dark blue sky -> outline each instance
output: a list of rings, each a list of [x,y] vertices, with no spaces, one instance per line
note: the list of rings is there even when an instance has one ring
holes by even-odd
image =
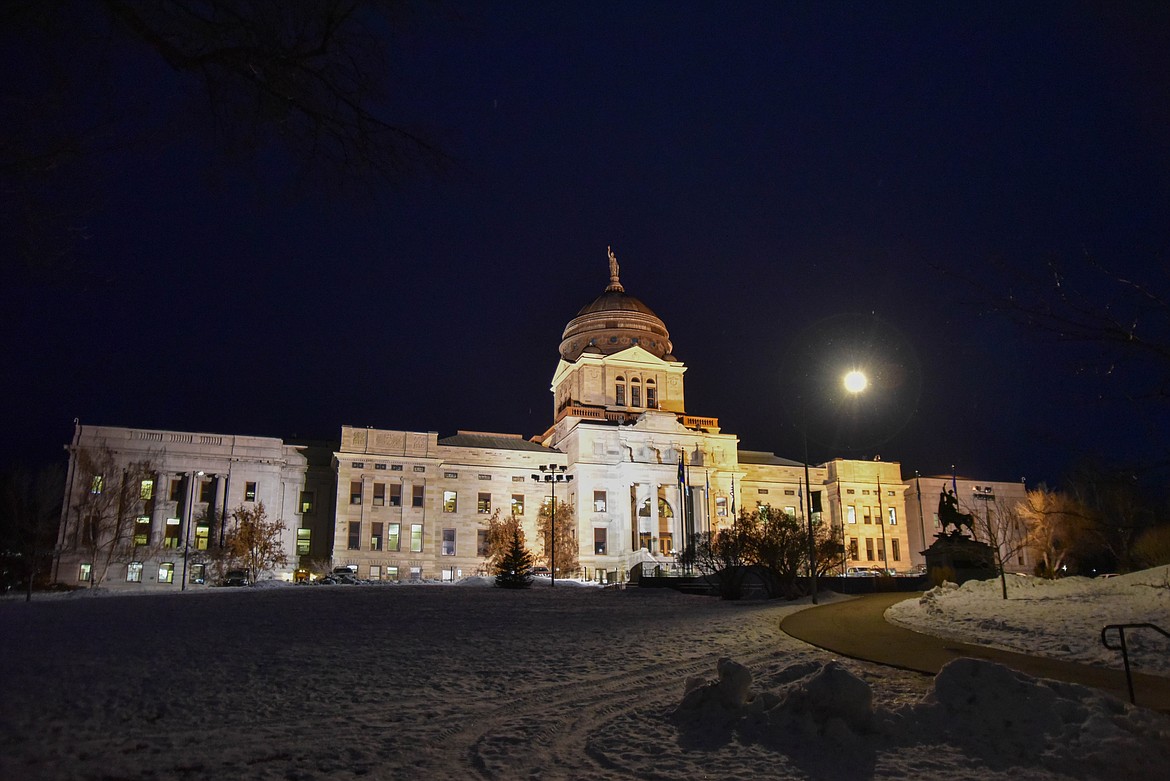
[[[458,428],[538,434],[551,423],[550,383],[562,327],[607,284],[606,246],[613,245],[627,289],[665,320],[686,373],[688,412],[716,417],[746,447],[801,458],[790,384],[782,379],[796,334],[823,333],[850,315],[877,315],[912,375],[897,412],[883,411],[868,440],[849,451],[827,431],[813,432],[811,458],[876,454],[927,474],[957,470],[977,477],[1057,481],[1065,466],[1090,453],[1114,460],[1166,461],[1168,405],[1129,400],[1165,378],[1135,366],[1103,378],[1083,369],[1084,349],[1053,345],[991,313],[965,278],[1008,281],[993,265],[1033,272],[1055,257],[1073,263],[1087,253],[1119,272],[1167,289],[1170,193],[1170,14],[1154,5],[1116,9],[1088,4],[1030,4],[1019,10],[976,4],[596,3],[582,5],[503,3],[425,7],[392,49],[388,115],[436,140],[456,161],[440,175],[414,174],[374,204],[287,194],[279,171],[257,181],[235,173],[186,137],[115,153],[71,271],[4,286],[2,354],[9,449],[40,460],[58,457],[76,416],[86,423],[285,436],[336,437],[342,423],[452,433]],[[163,67],[139,88],[154,110],[183,82]]]

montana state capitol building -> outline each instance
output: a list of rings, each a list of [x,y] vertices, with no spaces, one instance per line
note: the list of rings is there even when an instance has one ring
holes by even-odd
[[[541,504],[553,498],[570,506],[570,518],[555,518],[575,531],[582,577],[609,580],[644,562],[669,568],[691,536],[729,525],[736,513],[765,505],[803,519],[811,499],[804,493],[804,464],[763,452],[740,450],[737,435],[721,431],[717,418],[688,414],[685,403],[685,364],[675,356],[667,325],[645,303],[624,291],[616,258],[609,252],[609,284],[565,325],[552,378],[552,424],[538,436],[465,431],[441,438],[435,433],[341,426],[340,441],[329,449],[268,438],[75,425],[54,577],[65,584],[87,579],[99,564],[83,560],[93,552],[69,543],[78,538],[77,498],[95,484],[78,455],[89,448],[108,446],[122,462],[149,460],[153,472],[143,480],[134,539],[111,557],[103,585],[152,588],[180,587],[180,565],[194,588],[200,553],[217,531],[198,524],[211,508],[230,517],[232,510],[263,501],[270,517],[283,518],[289,566],[275,575],[291,580],[294,570],[350,565],[360,578],[376,580],[453,580],[485,571],[486,521],[497,510],[520,518],[530,549],[537,553],[536,517]],[[898,462],[837,459],[810,467],[812,505],[847,548],[847,566],[878,566],[904,571],[923,561],[919,554],[938,527],[934,501],[950,476],[904,480]],[[1010,492],[1018,485],[958,480],[960,500]]]

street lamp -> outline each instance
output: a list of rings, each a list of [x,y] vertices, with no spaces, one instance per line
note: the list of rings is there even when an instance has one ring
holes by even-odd
[[[565,475],[567,467],[563,465],[550,464],[539,466],[541,474],[532,474],[533,481],[549,483],[550,489],[550,561],[551,585],[555,587],[556,564],[555,559],[555,514],[556,510],[555,491],[555,485],[559,482],[570,482],[574,479],[574,475]]]

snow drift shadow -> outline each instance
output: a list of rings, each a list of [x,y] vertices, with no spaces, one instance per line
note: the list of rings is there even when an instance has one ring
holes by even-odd
[[[837,662],[795,664],[781,672],[776,690],[753,693],[751,670],[725,657],[717,663],[717,680],[688,679],[684,696],[672,714],[680,748],[691,751],[714,751],[734,741],[779,752],[808,775],[825,778],[872,778],[878,753],[900,748],[919,755],[926,766],[938,750],[957,751],[977,765],[999,771],[1040,766],[1068,777],[1090,779],[1118,775],[1155,778],[1170,762],[1170,718],[1130,705],[1092,688],[1031,677],[995,663],[967,658],[950,661],[936,676],[933,688],[918,702],[891,708],[874,708],[870,685]]]

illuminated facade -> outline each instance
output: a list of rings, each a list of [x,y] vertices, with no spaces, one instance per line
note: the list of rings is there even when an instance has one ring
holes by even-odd
[[[328,561],[332,538],[334,477],[329,467],[329,449],[314,445],[291,445],[273,438],[77,425],[72,439],[52,580],[65,584],[124,589],[165,590],[210,584],[218,578],[210,554],[221,541],[236,509],[264,505],[268,519],[286,523],[281,542],[289,564],[271,573],[274,578],[291,579],[295,568],[312,560]],[[228,526],[219,522],[226,514]]]
[[[610,253],[610,282],[599,297],[581,309],[564,329],[552,381],[553,424],[530,442],[518,436],[464,432],[442,440],[437,434],[344,427],[335,460],[338,473],[333,563],[355,567],[360,578],[454,579],[483,570],[483,521],[498,507],[506,513],[517,507],[531,549],[536,547],[535,508],[553,492],[572,509],[571,522],[583,576],[609,578],[640,563],[670,569],[691,536],[730,524],[735,513],[765,505],[803,519],[808,502],[803,483],[804,465],[765,453],[738,450],[738,437],[721,431],[717,419],[685,412],[684,364],[676,358],[666,325],[648,306],[623,290],[616,258]],[[911,563],[902,480],[897,462],[834,461],[810,468],[811,491],[820,494],[822,517],[854,555],[849,565],[909,570]],[[552,484],[532,478],[550,464],[564,469],[566,480]]]
[[[339,442],[326,446],[294,445],[268,438],[77,426],[73,440],[54,579],[73,584],[101,569],[106,586],[179,585],[185,566],[188,586],[206,578],[203,549],[216,536],[215,515],[263,501],[271,517],[285,520],[288,567],[274,574],[288,579],[296,568],[352,567],[359,577],[377,580],[454,580],[485,570],[485,522],[495,511],[520,517],[530,549],[536,550],[538,508],[554,494],[572,510],[556,522],[570,524],[584,577],[611,579],[640,564],[670,570],[692,536],[730,524],[737,513],[767,506],[804,520],[811,505],[848,552],[846,566],[907,571],[922,561],[920,550],[933,539],[938,490],[949,478],[903,479],[898,462],[836,459],[809,467],[810,498],[805,491],[803,463],[740,448],[738,436],[721,431],[718,418],[687,413],[684,390],[686,367],[675,355],[666,324],[643,302],[625,292],[612,252],[608,286],[566,324],[551,382],[552,425],[539,436],[460,431],[455,436],[343,426]],[[141,478],[121,510],[132,521],[115,530],[117,553],[107,558],[97,544],[84,545],[83,501],[95,475],[80,455],[105,446],[115,453],[114,473],[126,473],[137,462],[149,462],[150,475]],[[1004,519],[1023,496],[1023,485],[960,480],[959,500],[965,512]],[[1028,570],[1032,561],[1019,544],[1022,529],[1015,523],[1008,569]],[[541,479],[551,465],[565,478],[552,484]]]

